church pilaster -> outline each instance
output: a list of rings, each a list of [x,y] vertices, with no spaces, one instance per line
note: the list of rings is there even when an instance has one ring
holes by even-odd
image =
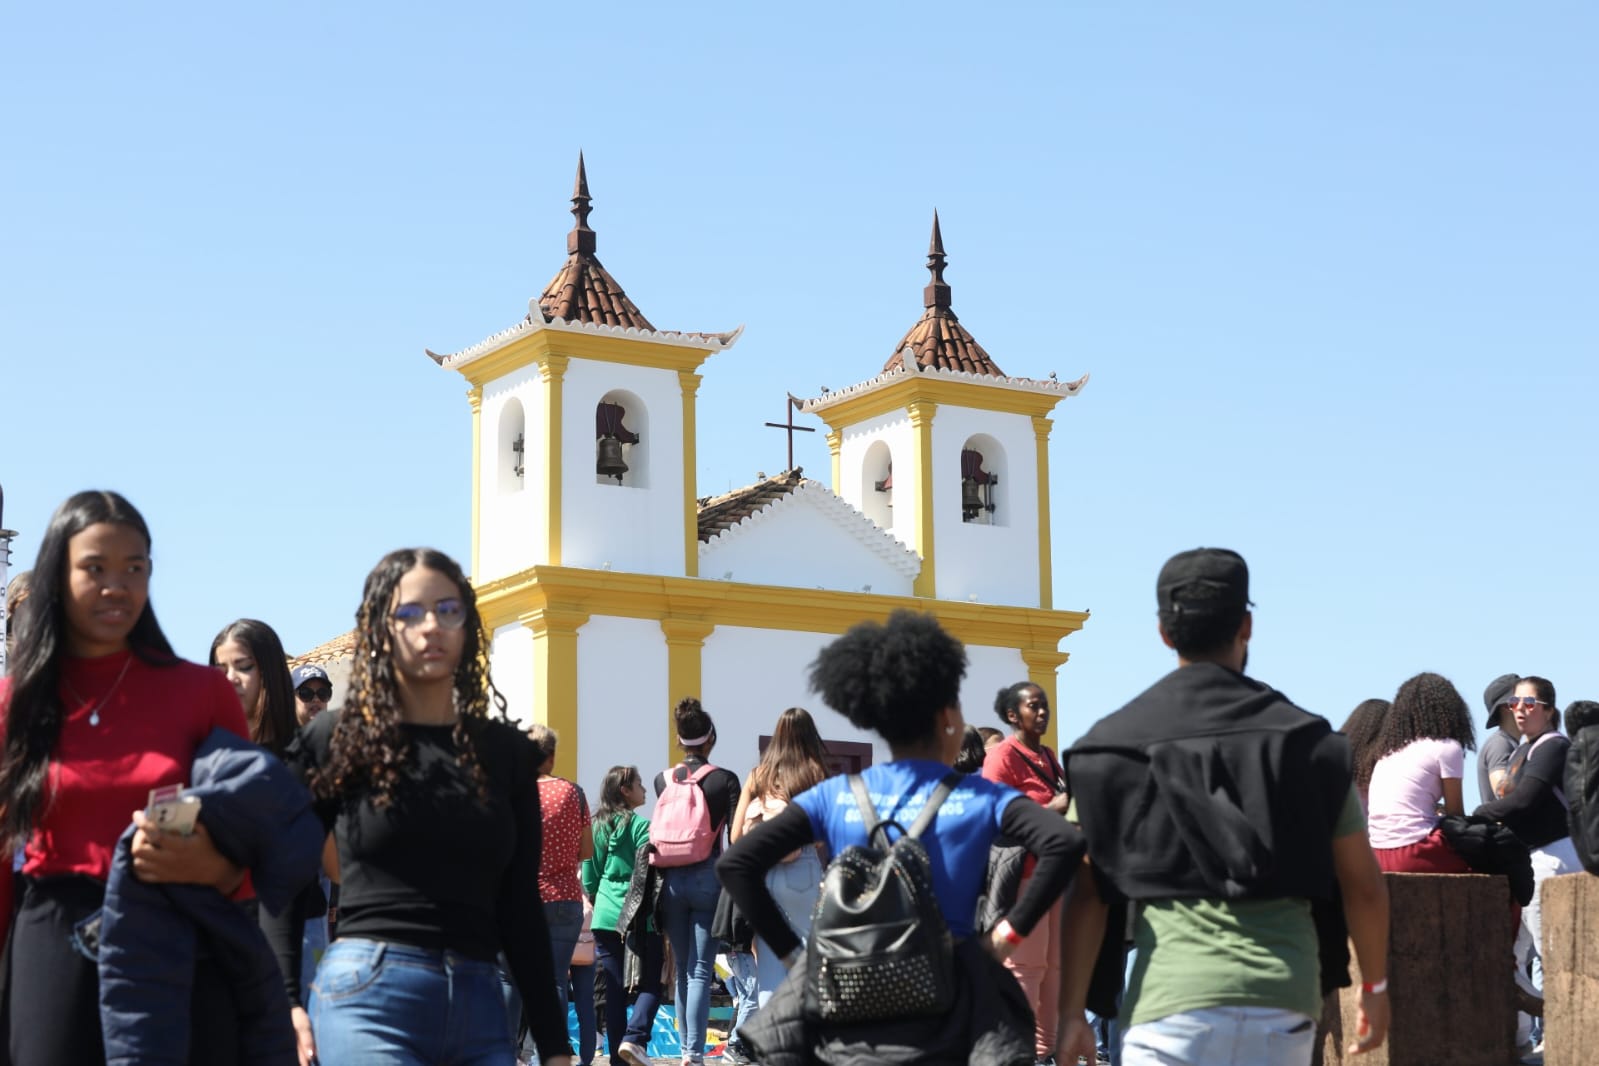
[[[557,750],[556,774],[571,779],[576,778],[578,749],[577,683],[578,679],[577,645],[579,628],[588,621],[589,613],[569,608],[545,606],[522,614],[518,620],[532,634],[532,685],[533,697],[532,721],[547,725],[558,733],[560,740]]]
[[[675,723],[672,710],[681,699],[691,696],[699,699],[702,689],[702,657],[704,641],[716,628],[715,624],[701,619],[668,616],[659,621],[667,645],[668,681],[667,750],[674,760],[680,756]]]

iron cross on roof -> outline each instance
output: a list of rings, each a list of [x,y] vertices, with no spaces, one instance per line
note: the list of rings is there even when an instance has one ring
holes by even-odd
[[[815,432],[815,427],[801,427],[793,424],[793,412],[801,408],[802,401],[791,393],[787,393],[786,421],[782,423],[766,422],[764,426],[787,430],[788,445],[786,470],[794,470],[794,432]]]

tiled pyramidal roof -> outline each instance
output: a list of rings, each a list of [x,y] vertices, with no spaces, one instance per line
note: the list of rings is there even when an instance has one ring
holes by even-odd
[[[538,314],[546,323],[556,320],[590,323],[655,331],[653,327],[595,255],[597,233],[588,226],[591,198],[589,194],[583,157],[580,151],[571,210],[576,220],[567,240],[568,258],[530,308],[528,321]]]
[[[720,496],[703,498],[698,501],[698,540],[703,543],[743,521],[798,488],[803,479],[802,468],[796,468]]]
[[[946,260],[937,214],[935,210],[927,266],[933,278],[924,289],[924,313],[901,340],[883,370],[896,370],[908,364],[914,369],[933,368],[999,377],[1005,376],[988,354],[959,321],[951,307],[951,288],[942,278]]]

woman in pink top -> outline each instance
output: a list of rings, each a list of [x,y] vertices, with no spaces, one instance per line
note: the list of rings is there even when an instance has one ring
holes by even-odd
[[[1463,814],[1462,782],[1464,751],[1475,749],[1474,723],[1468,706],[1451,682],[1437,674],[1422,673],[1404,683],[1396,695],[1373,750],[1381,753],[1372,771],[1369,785],[1368,828],[1371,844],[1382,870],[1390,872],[1437,873],[1468,873],[1472,870],[1443,838],[1437,826],[1443,814]]]

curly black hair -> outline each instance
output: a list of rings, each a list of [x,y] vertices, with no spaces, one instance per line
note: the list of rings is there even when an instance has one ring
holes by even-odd
[[[354,659],[347,697],[330,740],[329,761],[312,779],[313,792],[322,799],[369,795],[377,808],[387,807],[396,797],[410,753],[410,742],[402,729],[389,616],[400,579],[416,567],[437,571],[457,586],[467,619],[462,657],[454,673],[454,696],[458,716],[453,732],[457,764],[467,770],[481,797],[486,796],[487,782],[476,756],[473,735],[490,714],[491,702],[499,720],[506,720],[507,701],[494,685],[489,670],[489,641],[472,586],[455,560],[433,549],[408,547],[386,554],[366,578],[362,602],[356,614]]]
[[[1585,728],[1592,725],[1599,725],[1599,702],[1587,700],[1578,700],[1569,704],[1565,710],[1566,726],[1569,733],[1573,735]]]
[[[860,622],[824,648],[809,668],[810,688],[857,727],[878,733],[891,747],[915,743],[933,734],[936,714],[959,703],[960,686],[968,664],[963,645],[941,628],[933,616],[902,609],[894,611],[884,623]]]
[[[1010,714],[1018,710],[1024,694],[1030,690],[1036,690],[1043,694],[1042,688],[1031,681],[1023,680],[999,690],[994,703],[994,709],[1000,720],[1008,726],[1015,728],[1017,724],[1011,720]]]
[[[1390,701],[1375,698],[1362,701],[1352,712],[1339,730],[1347,739],[1354,767],[1356,785],[1363,789],[1369,787],[1372,771],[1379,755],[1376,749],[1376,744],[1392,705]]]
[[[1404,682],[1398,690],[1372,749],[1378,758],[1399,750],[1415,740],[1427,738],[1459,741],[1465,750],[1475,750],[1475,729],[1472,714],[1465,700],[1451,682],[1437,673],[1421,673]]]

